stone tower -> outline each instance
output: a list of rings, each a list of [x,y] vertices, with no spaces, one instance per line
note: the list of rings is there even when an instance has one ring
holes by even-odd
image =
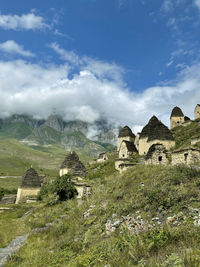
[[[120,148],[122,141],[125,141],[123,140],[127,141],[132,142],[134,143],[135,139],[135,136],[131,130],[128,126],[126,126],[122,128],[119,133],[118,140],[117,151],[121,150],[120,149]]]
[[[184,123],[185,121],[184,115],[182,111],[179,107],[177,107],[177,106],[173,108],[170,118],[170,128],[173,129],[175,127],[180,125]]]
[[[146,155],[149,149],[153,144],[157,144],[158,143],[164,145],[167,150],[168,150],[174,146],[175,144],[174,138],[171,132],[168,128],[168,127],[163,124],[156,116],[153,116],[149,121],[148,123],[143,129],[140,135],[139,142],[139,154],[142,155]]]
[[[22,179],[22,182],[19,188],[18,189],[17,195],[16,204],[18,204],[20,200],[24,197],[33,196],[37,196],[38,192],[39,193],[41,186],[42,180],[41,178],[35,170],[31,167],[32,168],[28,169]]]
[[[194,115],[194,117],[195,119],[199,119],[200,117],[200,104],[197,104],[195,108]]]

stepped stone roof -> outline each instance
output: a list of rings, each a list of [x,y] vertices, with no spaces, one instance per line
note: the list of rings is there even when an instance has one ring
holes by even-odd
[[[167,153],[167,151],[164,145],[163,145],[159,143],[155,144],[153,144],[149,149],[147,153],[145,158],[146,160],[150,159],[155,151],[158,151],[163,153]]]
[[[123,139],[122,143],[125,143],[128,151],[131,152],[138,152],[137,148],[135,147],[134,143],[124,140]]]
[[[135,138],[135,136],[131,129],[127,126],[124,127],[120,130],[118,138],[119,137],[127,137],[127,136]]]
[[[160,122],[156,116],[153,116],[149,121],[148,123],[143,129],[140,135],[140,139],[148,137],[147,141],[158,140],[170,140],[174,141],[174,138],[171,132],[168,128],[169,127],[165,126],[161,121]]]
[[[35,169],[31,167],[31,168],[27,170],[25,174],[22,178],[21,188],[30,188],[41,187],[41,178],[35,170]]]
[[[182,111],[179,107],[177,107],[177,106],[173,108],[170,118],[173,117],[184,117],[184,115]]]
[[[61,165],[60,169],[62,169],[66,168],[70,169],[70,173],[73,175],[78,176],[86,176],[88,173],[84,165],[79,159],[79,157],[76,152],[73,151],[68,154],[65,159]]]

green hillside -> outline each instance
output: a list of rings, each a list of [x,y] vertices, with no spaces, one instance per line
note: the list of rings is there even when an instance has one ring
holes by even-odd
[[[4,124],[2,128],[0,130],[0,138],[15,138],[19,140],[23,139],[32,133],[32,128],[28,125],[25,123],[21,122],[17,122],[15,123],[8,123]]]
[[[200,120],[196,120],[192,122],[190,122],[192,123],[186,126],[179,126],[173,129],[172,132],[174,136],[176,144],[175,149],[182,148],[190,147],[191,145],[191,140],[193,139],[200,138]],[[200,148],[200,142],[195,145],[196,148]]]
[[[120,175],[114,168],[114,156],[109,162],[92,166],[89,170],[88,183],[92,184],[93,192],[92,196],[77,205],[77,200],[72,200],[54,205],[50,198],[41,203],[35,204],[33,213],[23,219],[22,204],[17,208],[21,210],[21,217],[15,220],[24,222],[23,231],[28,231],[37,227],[43,227],[47,223],[51,223],[49,228],[43,231],[32,233],[28,239],[27,243],[17,255],[13,256],[6,266],[72,266],[120,266],[200,266],[200,228],[199,224],[200,212],[200,171],[184,167],[145,166],[139,165]],[[4,216],[11,216],[11,211],[6,211]],[[9,232],[5,238],[9,239],[9,233],[11,240],[12,236]],[[30,206],[30,211],[34,207]],[[18,231],[22,231],[21,227]]]

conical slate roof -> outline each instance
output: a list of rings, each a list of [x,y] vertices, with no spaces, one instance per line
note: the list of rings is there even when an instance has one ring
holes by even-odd
[[[33,188],[37,187],[37,188],[41,186],[41,178],[35,170],[31,166],[31,168],[27,170],[25,174],[22,178],[21,188]]]
[[[179,107],[177,107],[177,106],[173,108],[170,118],[173,117],[184,117],[184,115],[182,111]]]
[[[127,136],[135,138],[135,135],[133,134],[131,129],[127,126],[124,127],[120,130],[118,138],[119,137],[127,137]]]
[[[148,137],[147,141],[158,140],[174,140],[173,136],[171,132],[168,128],[169,127],[165,126],[161,121],[160,122],[156,116],[153,116],[149,121],[148,123],[143,129],[140,135],[140,139]]]
[[[72,168],[73,165],[78,161],[79,161],[79,157],[76,152],[72,151],[74,152],[71,152],[67,155],[65,159],[61,165],[60,169],[61,168]]]
[[[65,159],[61,165],[60,169],[66,168],[70,169],[70,173],[73,175],[78,176],[86,176],[88,173],[83,163],[79,160],[79,156],[73,151],[67,155]]]

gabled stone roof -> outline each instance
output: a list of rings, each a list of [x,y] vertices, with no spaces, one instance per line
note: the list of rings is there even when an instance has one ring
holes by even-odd
[[[126,146],[128,151],[131,152],[138,152],[138,151],[133,142],[129,142],[129,141],[124,140],[123,139],[122,144],[125,143]]]
[[[129,137],[127,136],[135,138],[135,136],[131,129],[127,126],[124,127],[120,130],[118,138],[119,137]]]
[[[31,168],[27,170],[25,174],[22,178],[21,188],[33,188],[37,187],[37,188],[41,186],[41,178],[35,170],[31,166]]]
[[[177,106],[173,108],[170,118],[173,117],[184,117],[184,115],[182,111],[179,107],[177,107]]]
[[[158,140],[169,140],[174,141],[174,138],[171,132],[168,128],[169,127],[165,126],[161,121],[160,122],[156,116],[153,116],[149,121],[147,125],[144,127],[140,135],[140,139],[143,138],[148,138],[147,141]]]

